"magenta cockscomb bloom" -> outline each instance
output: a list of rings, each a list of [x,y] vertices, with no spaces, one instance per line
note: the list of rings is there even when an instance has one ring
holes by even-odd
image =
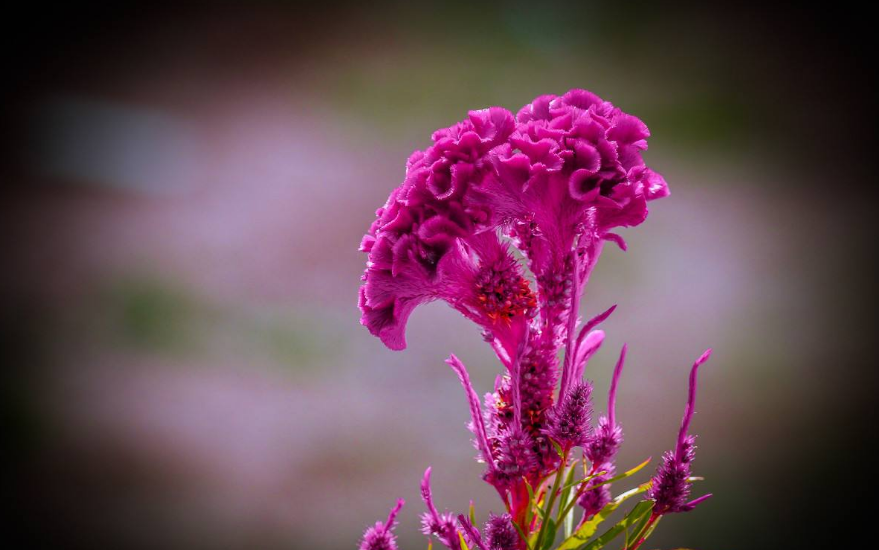
[[[396,517],[406,502],[402,499],[399,499],[395,506],[390,512],[386,522],[379,521],[373,526],[368,528],[365,532],[359,550],[399,550],[396,542],[396,538],[393,531],[396,525]]]
[[[665,180],[641,159],[650,133],[644,123],[588,91],[574,89],[561,96],[539,96],[515,115],[499,107],[470,112],[467,119],[432,134],[433,144],[409,157],[403,182],[392,191],[360,244],[368,259],[359,298],[362,324],[394,351],[406,348],[405,325],[416,306],[442,299],[476,325],[504,367],[482,405],[464,364],[453,354],[447,361],[465,390],[477,459],[486,465],[482,478],[496,489],[508,513],[491,516],[482,533],[472,524],[472,516],[437,511],[430,490],[430,467],[420,485],[427,510],[422,519],[424,533],[450,549],[510,550],[549,549],[558,533],[574,524],[563,519],[579,505],[584,512],[579,525],[597,515],[613,498],[608,480],[618,481],[635,473],[637,468],[616,476],[615,457],[624,437],[615,417],[616,394],[627,350],[624,345],[613,373],[606,414],[592,427],[592,384],[584,378],[586,366],[601,347],[606,334],[597,328],[614,310],[616,305],[582,324],[578,305],[607,240],[626,250],[626,243],[614,230],[639,225],[647,218],[647,202],[669,195]],[[655,502],[651,517],[628,550],[633,550],[648,536],[661,514],[690,509],[701,499],[686,503],[693,438],[686,435],[695,393],[695,370],[707,355],[693,368],[690,403],[676,450],[667,455],[647,496]],[[397,507],[386,524],[377,523],[363,539],[379,548],[394,548],[391,526]],[[574,447],[583,447],[583,464],[572,456]],[[580,547],[583,539],[569,539],[564,548]],[[582,466],[587,477],[574,480]],[[557,503],[555,520],[549,521]]]
[[[709,348],[694,364],[690,372],[688,400],[678,437],[677,444],[674,451],[669,451],[664,454],[663,461],[652,480],[652,484],[648,492],[648,497],[656,502],[652,511],[656,517],[667,513],[686,512],[692,510],[696,505],[712,496],[708,494],[691,501],[687,502],[690,492],[690,481],[691,465],[695,455],[695,437],[687,434],[695,409],[696,386],[698,368],[710,358],[711,352]]]
[[[548,95],[539,97],[518,112],[516,128],[508,141],[490,153],[496,172],[483,180],[475,191],[481,202],[487,202],[495,218],[514,220],[513,229],[543,292],[547,306],[565,308],[566,302],[564,290],[572,268],[571,252],[579,235],[585,234],[587,238],[583,245],[586,255],[580,269],[587,273],[600,255],[600,239],[618,240],[611,232],[614,227],[639,225],[647,216],[647,201],[668,195],[668,189],[662,177],[644,165],[640,152],[647,148],[648,129],[640,120],[585,90],[572,90],[561,97]]]
[[[403,349],[405,345],[405,325],[412,310],[420,304],[437,299],[444,299],[467,316],[491,329],[511,323],[512,317],[523,316],[531,306],[527,285],[523,285],[513,261],[504,261],[505,248],[490,230],[489,211],[485,205],[467,204],[465,199],[470,189],[493,170],[485,157],[491,149],[506,140],[514,125],[512,115],[501,107],[470,112],[470,118],[447,129],[434,132],[432,147],[411,155],[403,184],[392,192],[361,244],[361,250],[370,255],[360,295],[361,322],[391,349]],[[498,300],[487,300],[494,295]]]

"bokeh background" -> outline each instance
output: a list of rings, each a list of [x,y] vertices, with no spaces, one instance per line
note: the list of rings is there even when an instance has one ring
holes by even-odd
[[[645,225],[625,231],[629,253],[608,247],[582,302],[586,316],[620,303],[606,327],[607,343],[587,371],[603,395],[619,345],[631,345],[617,412],[628,435],[619,463],[627,467],[672,446],[684,404],[688,366],[707,346],[716,350],[703,375],[694,429],[701,443],[696,470],[715,497],[692,513],[665,518],[649,547],[715,549],[833,547],[860,529],[849,514],[871,510],[867,442],[874,440],[872,271],[875,175],[867,120],[876,114],[864,39],[868,20],[840,6],[806,11],[619,3],[402,3],[301,8],[287,3],[228,4],[197,8],[41,8],[6,20],[3,99],[2,293],[4,490],[11,508],[9,538],[24,547],[353,549],[364,527],[385,516],[395,497],[407,498],[399,529],[402,549],[427,547],[418,527],[420,475],[432,464],[438,505],[463,511],[473,497],[480,519],[501,507],[472,459],[464,393],[443,360],[452,350],[467,363],[480,393],[489,390],[499,367],[473,327],[439,302],[416,311],[409,326],[409,350],[391,353],[359,325],[355,298],[365,259],[356,249],[377,208],[402,178],[404,161],[413,149],[427,147],[431,131],[464,118],[468,109],[500,104],[514,111],[537,95],[586,87],[646,121],[653,133],[646,160],[669,180],[673,195],[655,203]]]

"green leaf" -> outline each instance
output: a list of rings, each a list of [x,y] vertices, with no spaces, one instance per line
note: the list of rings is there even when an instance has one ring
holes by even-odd
[[[653,501],[643,500],[638,503],[623,519],[595,540],[583,546],[577,547],[581,550],[598,550],[614,539],[621,533],[640,521],[643,517],[651,511],[654,504]]]
[[[601,471],[594,474],[590,475],[578,480],[568,483],[566,479],[566,485],[561,489],[563,490],[572,488],[573,486],[577,486],[588,481],[606,473],[605,471]]]
[[[655,529],[662,517],[660,514],[652,524],[650,524],[646,531],[643,533],[642,537],[645,541],[650,536]]]
[[[557,526],[555,522],[551,517],[547,521],[547,526],[546,531],[544,535],[543,550],[547,550],[551,547],[555,540],[557,530]]]
[[[534,491],[527,479],[523,477],[524,482],[529,496],[529,505],[526,510],[526,525],[530,525],[533,514],[533,509],[536,505]]]
[[[569,535],[557,550],[570,550],[578,547],[591,538],[597,531],[599,525],[605,520],[624,502],[628,499],[638,494],[645,492],[650,486],[650,482],[646,482],[638,487],[623,493],[619,495],[588,521],[583,524],[573,535]]]
[[[461,549],[462,550],[469,550],[469,548],[467,544],[466,543],[463,533],[459,533]]]
[[[550,442],[551,442],[558,455],[560,458],[564,456],[564,453],[562,447],[554,440],[550,438]]]
[[[570,493],[573,486],[572,484],[576,468],[576,460],[569,469],[565,478],[565,486],[561,491],[560,500],[556,522],[564,521],[564,525],[565,539],[571,535],[573,524],[573,514],[566,513],[564,517],[561,517],[562,512],[566,509],[570,498]]]
[[[625,549],[629,548],[630,542],[634,543],[639,540],[644,536],[644,532],[647,528],[650,517],[650,515],[644,515],[641,519],[635,526],[635,527],[632,531],[633,536],[630,540],[629,536],[629,532],[627,528],[626,533],[626,542],[623,547]]]
[[[573,497],[571,502],[566,506],[568,507],[560,512],[560,516],[563,517],[572,509],[577,499],[587,490],[591,490],[606,484],[610,483],[629,477],[642,469],[652,459],[648,458],[642,463],[627,471],[604,482],[600,483],[588,488],[580,487]],[[586,480],[591,479],[589,476]]]
[[[615,482],[629,477],[633,475],[645,467],[651,460],[651,458],[647,458],[646,460],[629,470],[625,472],[600,483],[596,484],[588,489],[586,490],[592,490],[606,484],[610,484]]]
[[[475,515],[475,509],[474,504],[471,500],[469,508],[469,519],[472,525],[476,526]]]

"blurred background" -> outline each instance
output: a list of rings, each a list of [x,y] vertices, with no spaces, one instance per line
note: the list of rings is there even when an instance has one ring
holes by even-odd
[[[443,360],[453,351],[469,366],[479,393],[490,390],[499,366],[473,326],[442,303],[422,307],[411,318],[408,350],[391,353],[361,327],[355,299],[365,259],[356,246],[391,189],[400,183],[410,151],[428,146],[431,132],[463,118],[468,109],[499,105],[515,111],[537,95],[585,87],[645,121],[653,132],[646,161],[668,179],[673,195],[652,204],[648,222],[625,232],[628,254],[609,246],[582,301],[584,316],[621,304],[606,326],[607,341],[586,372],[603,396],[620,345],[631,346],[617,409],[627,437],[619,463],[626,468],[672,447],[684,405],[688,368],[708,345],[716,352],[703,372],[693,432],[700,435],[696,473],[707,478],[696,489],[716,496],[692,513],[665,518],[648,547],[717,549],[834,547],[850,534],[851,509],[869,511],[865,444],[874,438],[872,271],[875,173],[866,135],[875,97],[864,38],[867,20],[842,7],[801,11],[619,3],[403,3],[302,8],[286,3],[232,3],[199,8],[69,7],[8,16],[4,36],[2,237],[5,267],[0,272],[5,365],[2,376],[3,490],[13,510],[8,538],[23,547],[354,549],[364,527],[385,516],[396,497],[407,498],[398,531],[403,549],[427,547],[418,527],[420,476],[432,464],[437,505],[462,512],[473,497],[480,520],[502,507],[473,461],[464,393]]]

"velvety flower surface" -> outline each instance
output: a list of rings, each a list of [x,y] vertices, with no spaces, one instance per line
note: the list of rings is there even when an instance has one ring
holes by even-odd
[[[584,90],[573,90],[560,97],[542,95],[518,112],[515,121],[509,112],[499,107],[471,112],[467,120],[433,134],[434,145],[409,157],[405,181],[393,190],[361,244],[361,249],[370,255],[360,299],[363,323],[393,349],[405,348],[404,328],[409,315],[418,304],[442,298],[454,305],[459,291],[477,292],[471,286],[495,282],[493,275],[474,276],[480,266],[464,266],[470,247],[455,247],[480,232],[505,230],[527,257],[538,284],[539,300],[547,319],[564,311],[570,296],[571,253],[577,235],[586,234],[582,269],[590,269],[600,254],[600,239],[618,239],[610,231],[613,227],[639,225],[647,215],[646,202],[669,194],[664,179],[645,165],[641,157],[649,132],[643,122]],[[508,320],[533,310],[533,296],[513,274],[505,277],[501,268],[496,277],[503,289],[498,299],[486,301],[485,317]],[[443,262],[448,253],[459,257]]]
[[[477,277],[481,265],[470,255],[483,253],[486,267],[499,260],[489,250],[469,241],[476,233],[488,230],[489,213],[484,205],[466,205],[463,200],[471,187],[493,169],[485,162],[488,151],[506,140],[513,127],[513,116],[501,107],[471,112],[469,118],[451,127],[434,133],[432,147],[413,153],[407,164],[406,176],[402,184],[392,191],[385,205],[376,212],[377,218],[360,244],[369,257],[360,294],[361,322],[392,349],[404,349],[405,343],[404,331],[407,319],[417,305],[436,299],[444,299],[455,305],[462,290],[468,296],[474,296],[476,283],[487,277]],[[525,293],[512,273],[508,292],[520,299]],[[509,308],[509,316],[522,305],[518,304]]]

